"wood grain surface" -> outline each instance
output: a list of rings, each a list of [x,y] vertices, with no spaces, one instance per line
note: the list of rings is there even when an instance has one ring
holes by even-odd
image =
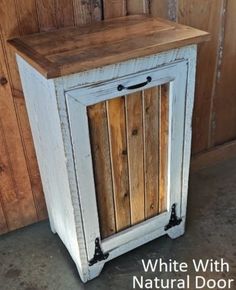
[[[164,212],[167,208],[167,180],[168,172],[167,174],[168,166],[168,149],[169,141],[168,143],[169,131],[169,86],[170,85],[166,84],[160,87],[159,110],[159,138],[160,142],[159,149],[159,201],[159,213]]]
[[[189,1],[185,0],[181,0],[179,3],[179,22],[188,25],[212,32],[211,33],[211,40],[200,45],[198,52],[197,78],[196,95],[193,120],[193,143],[192,147],[193,153],[197,153],[203,151],[212,146],[211,133],[211,127],[214,126],[214,116],[212,110],[212,106],[214,91],[215,81],[218,63],[220,39],[222,36],[220,35],[223,22],[223,7],[224,1],[218,0],[193,0]]]
[[[114,207],[113,192],[113,188],[111,170],[111,160],[109,144],[108,125],[106,106],[106,102],[104,102],[88,107],[88,112],[90,132],[91,147],[93,159],[94,176],[95,180],[96,192],[98,207],[99,220],[101,228],[101,237],[103,238],[107,237],[116,232],[115,214]]]
[[[145,177],[145,217],[149,218],[156,215],[159,211],[159,181],[158,177],[159,173],[159,150],[158,152],[159,144],[159,109],[160,87],[153,87],[155,88],[148,89],[144,91],[144,102],[143,106],[144,118],[144,143],[145,147],[144,151]]]
[[[79,72],[105,66],[134,58],[148,55],[183,46],[201,42],[209,39],[209,33],[200,30],[155,18],[141,15],[137,16],[129,16],[118,18],[118,20],[108,20],[99,24],[86,25],[83,29],[72,28],[30,36],[12,39],[8,42],[15,48],[18,53],[47,78],[52,78]],[[52,50],[52,44],[54,47],[56,43],[57,50]]]
[[[126,0],[96,0],[92,1],[72,0],[57,0],[53,1],[39,0],[2,0],[0,7],[0,36],[1,40],[0,51],[0,77],[7,78],[8,84],[0,86],[1,128],[0,142],[1,146],[0,154],[1,180],[0,202],[2,210],[1,226],[0,232],[11,230],[41,219],[46,210],[37,167],[33,145],[24,103],[21,84],[15,60],[14,52],[7,43],[8,39],[34,33],[53,30],[63,27],[78,26],[102,19],[102,14],[106,18],[118,17],[132,14],[149,13],[154,16],[168,19],[171,15],[170,6],[177,1],[153,0],[149,1],[141,0],[134,1]],[[193,154],[199,154],[229,140],[235,139],[235,111],[234,84],[235,66],[233,61],[235,57],[234,45],[235,41],[234,25],[235,13],[234,0],[187,0],[179,0],[176,13],[179,22],[188,25],[211,32],[211,41],[202,44],[199,49],[196,97],[193,125]],[[23,213],[16,197],[16,188],[15,184],[23,182],[28,189],[23,192],[32,202]],[[54,49],[58,45],[52,44],[50,49]],[[202,158],[203,164],[209,158]],[[9,138],[9,128],[13,132]],[[33,214],[34,218],[32,220],[32,212],[38,212]]]
[[[15,53],[7,43],[7,39],[39,32],[49,31],[63,27],[72,26],[101,19],[101,1],[93,1],[93,3],[87,12],[86,9],[78,10],[85,1],[75,0],[63,1],[65,0],[47,1],[43,0],[9,1],[2,0],[0,8],[0,77],[5,77],[8,83],[0,86],[0,121],[1,127],[0,142],[1,146],[0,153],[0,190],[1,218],[0,233],[6,232],[46,218],[47,213],[43,191],[29,124],[18,70],[15,59]],[[91,16],[92,20],[86,22],[84,19],[90,18]]]
[[[5,86],[0,86],[0,92],[1,96],[0,101],[0,118],[1,132],[0,137],[1,141],[0,160],[1,167],[0,182],[0,190],[2,205],[4,209],[5,217],[9,231],[34,222],[38,220],[36,209],[34,203],[34,199],[25,156],[25,152],[20,133],[18,121],[15,109],[15,107],[13,96],[8,82]],[[3,41],[0,42],[0,75],[8,76],[7,68],[5,65],[3,45]]]
[[[115,205],[116,225],[117,231],[122,230],[130,226],[130,199],[129,182],[128,167],[127,144],[126,129],[125,102],[124,97],[120,97],[112,100],[107,103],[107,110],[108,118],[111,154],[112,173],[113,181],[114,201]]]
[[[225,35],[221,42],[222,48],[222,54],[219,65],[217,74],[216,85],[216,89],[214,97],[213,111],[214,121],[214,126],[212,126],[212,133],[213,145],[220,145],[228,141],[236,140],[236,99],[235,95],[236,89],[235,73],[236,63],[236,39],[235,41],[236,33],[236,1],[229,0],[226,7],[227,15],[225,19]]]
[[[144,208],[145,204],[144,191],[144,160],[143,156],[144,152],[143,139],[143,121],[142,98],[142,92],[141,92],[131,94],[126,97],[126,112],[127,134],[128,152],[129,174],[129,182],[130,200],[131,222],[132,225],[144,220]]]
[[[99,221],[102,238],[105,238],[113,234],[161,213],[165,211],[167,207],[167,181],[168,159],[168,114],[169,110],[168,85],[164,85],[129,94],[124,97],[120,97],[109,101],[105,101],[88,107],[89,123],[93,164],[94,170],[99,217]]]

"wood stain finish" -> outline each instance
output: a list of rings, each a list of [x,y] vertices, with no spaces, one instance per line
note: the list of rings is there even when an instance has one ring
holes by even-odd
[[[168,96],[166,90],[167,85],[163,85],[115,99],[111,101],[104,102],[94,105],[88,107],[88,111],[92,154],[100,225],[101,234],[103,239],[113,234],[165,211],[166,209],[168,156]],[[116,116],[112,116],[113,124],[109,119],[107,112],[114,105],[113,111]]]
[[[229,140],[235,139],[235,128],[233,120],[232,89],[235,83],[232,79],[224,76],[229,75],[233,76],[231,63],[226,55],[234,55],[230,46],[232,35],[230,25],[234,18],[233,0],[229,0],[227,6],[225,0],[189,1],[179,0],[175,12],[171,11],[167,1],[162,0],[154,1],[133,1],[127,0],[103,1],[103,12],[101,1],[62,0],[54,1],[10,1],[2,0],[0,11],[0,22],[1,26],[0,35],[0,77],[4,77],[8,82],[4,85],[0,85],[1,134],[0,139],[1,148],[0,153],[0,211],[1,219],[0,234],[46,218],[46,209],[39,172],[26,111],[23,93],[13,51],[7,43],[7,39],[33,33],[54,30],[62,27],[75,26],[100,20],[103,13],[106,18],[122,16],[128,14],[147,13],[168,19],[174,13],[179,22],[202,29],[210,31],[212,35],[212,40],[202,45],[199,51],[199,56],[196,107],[193,123],[193,152],[198,153]],[[206,9],[208,17],[203,21],[201,7]],[[227,79],[227,99],[225,107],[225,96],[222,92],[226,85]],[[207,66],[208,77],[202,80],[203,73]],[[229,128],[228,134],[220,128]],[[223,67],[219,66],[223,54]],[[228,24],[224,25],[226,18]],[[227,113],[230,106],[230,114]],[[220,43],[220,39],[225,41]]]

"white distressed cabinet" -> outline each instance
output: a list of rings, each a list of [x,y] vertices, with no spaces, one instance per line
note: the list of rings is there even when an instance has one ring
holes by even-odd
[[[51,228],[53,232],[58,234],[70,253],[78,269],[81,279],[85,282],[98,276],[106,262],[132,249],[166,234],[175,239],[184,233],[186,214],[191,138],[191,122],[193,106],[197,43],[209,39],[208,33],[167,21],[144,16],[129,16],[77,28],[68,28],[50,32],[26,36],[8,41],[15,49],[42,180],[45,194]]]

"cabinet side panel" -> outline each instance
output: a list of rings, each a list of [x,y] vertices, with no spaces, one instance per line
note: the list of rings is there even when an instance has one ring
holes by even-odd
[[[66,160],[64,149],[55,93],[55,89],[52,81],[47,81],[21,58],[17,55],[17,61],[19,66],[26,102],[27,109],[31,127],[41,175],[49,216],[51,227],[53,232],[57,232],[60,237],[75,261],[79,270],[81,268],[80,255],[78,247],[74,214],[74,210],[71,199]]]

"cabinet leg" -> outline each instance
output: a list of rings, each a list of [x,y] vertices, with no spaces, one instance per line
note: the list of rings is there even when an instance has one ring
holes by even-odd
[[[51,223],[50,221],[50,228],[52,233],[55,234],[56,234],[56,231],[54,227]]]
[[[99,276],[103,268],[105,263],[98,263],[90,267],[89,268],[89,280],[91,280]]]
[[[105,263],[100,262],[95,265],[91,266],[80,267],[82,266],[77,264],[77,269],[79,273],[81,279],[83,283],[85,283],[99,276],[103,268]]]
[[[175,239],[183,235],[184,235],[185,231],[185,223],[183,222],[178,226],[176,226],[168,230],[168,235],[171,239]]]
[[[53,220],[51,216],[50,215],[49,213],[49,218],[50,228],[53,234],[56,234],[56,232]]]

